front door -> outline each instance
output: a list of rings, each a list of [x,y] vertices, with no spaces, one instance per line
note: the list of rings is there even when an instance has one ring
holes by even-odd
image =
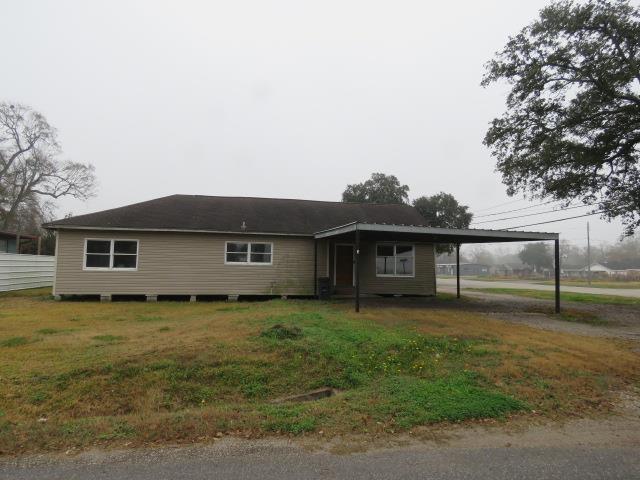
[[[353,245],[336,245],[335,250],[335,286],[353,286],[353,272],[354,264]]]

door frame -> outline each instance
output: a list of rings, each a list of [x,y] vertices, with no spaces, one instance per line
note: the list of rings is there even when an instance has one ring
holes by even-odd
[[[337,246],[350,246],[352,249],[352,286],[356,287],[355,286],[355,244],[351,243],[334,243],[333,274],[333,287],[337,286],[336,284],[337,262]]]

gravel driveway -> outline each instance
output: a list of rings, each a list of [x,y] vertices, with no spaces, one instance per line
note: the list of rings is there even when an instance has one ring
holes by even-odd
[[[542,329],[582,335],[640,340],[640,307],[632,305],[617,305],[582,303],[563,301],[562,306],[566,312],[582,313],[592,316],[598,322],[587,323],[567,320],[554,314],[554,300],[537,299],[505,294],[498,294],[479,291],[465,290],[461,300],[432,297],[423,297],[387,298],[373,297],[363,298],[361,302],[363,311],[367,308],[428,308],[457,310],[480,313],[491,318],[519,324],[523,324]],[[438,292],[455,293],[455,287],[439,285]],[[342,300],[350,304],[353,300]]]

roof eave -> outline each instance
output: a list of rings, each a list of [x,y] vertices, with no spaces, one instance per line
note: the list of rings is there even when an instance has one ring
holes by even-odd
[[[494,230],[466,229],[455,229],[431,227],[407,225],[357,223],[353,223],[318,232],[313,236],[317,239],[325,238],[352,232],[356,230],[365,231],[397,233],[420,234],[433,237],[449,237],[485,239],[493,239],[497,242],[504,241],[532,241],[559,240],[559,233]]]
[[[291,236],[302,237],[313,237],[313,234],[305,233],[293,233],[250,231],[227,231],[199,229],[183,229],[161,228],[143,228],[121,227],[102,227],[75,225],[66,225],[44,224],[41,227],[51,230],[77,230],[100,231],[120,231],[143,232],[156,232],[179,233],[195,233],[218,234],[247,235]]]

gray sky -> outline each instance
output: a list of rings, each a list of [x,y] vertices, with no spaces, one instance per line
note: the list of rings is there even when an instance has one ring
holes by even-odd
[[[486,210],[509,199],[482,140],[489,121],[503,110],[506,87],[480,88],[483,66],[511,35],[533,20],[545,1],[496,0],[447,2],[301,1],[142,1],[110,2],[2,0],[3,26],[0,35],[3,51],[0,95],[3,99],[27,104],[42,112],[58,130],[66,158],[94,164],[100,182],[96,197],[87,202],[61,200],[59,213],[81,214],[175,193],[339,200],[345,185],[366,179],[373,172],[393,173],[410,186],[412,198],[445,190],[482,215],[529,205],[521,202]],[[577,243],[584,243],[586,218],[529,228],[557,232]],[[622,230],[619,223],[608,224],[591,217],[594,241],[615,241]],[[581,210],[483,225],[498,228],[579,214]],[[528,213],[549,209],[543,207],[521,212]]]

